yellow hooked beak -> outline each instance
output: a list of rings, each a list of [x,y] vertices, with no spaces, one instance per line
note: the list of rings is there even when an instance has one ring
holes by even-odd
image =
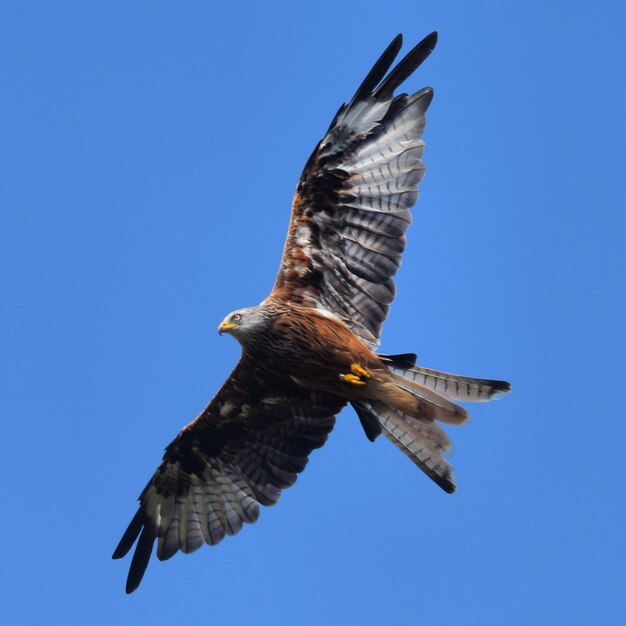
[[[228,332],[237,326],[237,324],[224,321],[223,320],[218,327],[218,332],[220,335],[224,332]]]

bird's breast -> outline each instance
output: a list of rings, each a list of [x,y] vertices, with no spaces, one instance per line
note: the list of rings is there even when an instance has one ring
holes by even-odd
[[[369,367],[379,365],[379,360],[341,321],[316,313],[313,309],[303,310],[293,308],[284,310],[274,316],[271,323],[260,339],[255,342],[253,355],[257,361],[271,363],[272,373],[289,379],[300,386],[326,389],[335,388],[340,379],[340,375],[349,373],[351,364],[356,363]]]

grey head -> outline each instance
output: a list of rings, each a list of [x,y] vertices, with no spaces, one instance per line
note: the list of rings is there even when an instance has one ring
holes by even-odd
[[[218,327],[219,334],[228,333],[234,337],[243,345],[248,341],[263,333],[269,328],[270,322],[270,315],[268,311],[261,306],[256,306],[236,310],[227,315]]]

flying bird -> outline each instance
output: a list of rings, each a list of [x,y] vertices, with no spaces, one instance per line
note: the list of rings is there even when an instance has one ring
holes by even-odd
[[[139,497],[139,508],[113,554],[114,560],[125,556],[137,541],[125,589],[129,594],[140,585],[156,540],[156,556],[162,561],[181,551],[189,554],[205,544],[215,544],[258,518],[260,505],[271,506],[306,466],[310,453],[323,445],[344,405],[351,403],[369,441],[383,434],[443,490],[451,494],[456,488],[451,468],[443,454],[449,452],[450,440],[438,423],[462,425],[469,413],[455,401],[485,401],[510,389],[508,382],[465,377],[416,366],[415,354],[383,355],[376,352],[382,325],[395,294],[394,276],[399,267],[418,186],[424,175],[422,132],[434,91],[428,86],[410,95],[393,93],[431,53],[438,39],[433,31],[390,70],[403,44],[399,34],[379,58],[348,104],[343,104],[306,164],[296,189],[286,243],[273,290],[261,304],[232,312],[220,323],[218,331],[232,335],[242,346],[241,358],[232,373],[205,409],[167,446],[162,462]]]

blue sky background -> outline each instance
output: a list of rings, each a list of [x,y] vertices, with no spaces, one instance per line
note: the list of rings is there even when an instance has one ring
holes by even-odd
[[[121,624],[618,624],[626,613],[625,463],[626,413],[623,408],[625,327],[624,182],[625,11],[618,3],[403,2],[237,2],[233,3],[175,2],[1,2],[0,7],[0,191],[2,454],[3,498],[0,603],[6,623]],[[381,349],[388,352],[416,351],[423,365],[471,375],[512,380],[514,394],[491,404],[474,406],[471,425],[453,432],[458,493],[445,495],[386,441],[369,444],[352,412],[343,412],[327,445],[315,453],[297,485],[234,539],[164,563],[153,560],[138,593],[123,594],[128,562],[109,558],[168,442],[209,401],[238,358],[238,344],[214,331],[230,310],[259,302],[271,287],[283,245],[292,194],[301,168],[340,104],[350,97],[373,62],[398,31],[410,46],[434,29],[440,32],[439,47],[406,86],[413,91],[429,83],[436,89],[426,131],[428,169]]]

